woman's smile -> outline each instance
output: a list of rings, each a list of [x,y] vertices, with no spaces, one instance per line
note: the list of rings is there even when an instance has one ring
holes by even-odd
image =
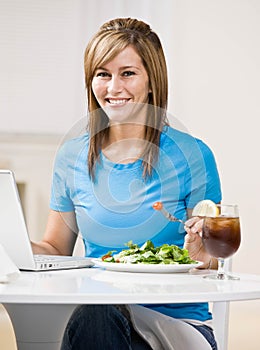
[[[111,105],[115,105],[120,106],[118,105],[122,106],[126,104],[130,99],[121,99],[123,98],[119,99],[107,98],[106,101]]]

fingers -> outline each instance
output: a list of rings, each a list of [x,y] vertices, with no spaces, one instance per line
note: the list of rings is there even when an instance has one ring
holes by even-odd
[[[194,243],[197,239],[197,234],[189,234],[189,233],[185,236],[184,241],[184,245],[185,249],[187,246],[185,245],[189,244],[187,245]]]
[[[184,227],[188,234],[189,233],[193,233],[193,234],[202,232],[203,223],[203,219],[202,219],[198,217],[192,217],[192,218],[186,221]]]

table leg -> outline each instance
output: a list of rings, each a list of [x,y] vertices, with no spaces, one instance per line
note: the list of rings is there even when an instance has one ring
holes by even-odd
[[[224,301],[220,302],[214,302],[213,305],[213,311],[212,309],[213,317],[213,324],[215,332],[215,336],[217,341],[219,350],[227,350],[228,348],[228,342],[229,320],[229,306],[230,302]]]
[[[17,343],[18,350],[60,350],[61,342],[64,331],[69,318],[76,306],[77,305],[53,304],[3,304],[9,315],[13,325]]]

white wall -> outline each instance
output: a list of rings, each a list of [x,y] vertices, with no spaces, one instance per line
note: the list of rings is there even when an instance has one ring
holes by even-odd
[[[20,132],[65,134],[75,122],[85,115],[85,98],[83,78],[83,54],[87,42],[101,24],[112,17],[123,16],[133,16],[146,20],[159,34],[164,46],[169,67],[170,85],[169,112],[182,122],[192,134],[203,139],[212,147],[217,159],[222,180],[225,201],[239,203],[243,228],[243,243],[240,251],[234,259],[234,269],[239,258],[243,262],[238,268],[243,271],[259,272],[257,256],[258,237],[255,218],[260,215],[260,207],[258,203],[259,188],[258,143],[258,128],[256,124],[260,113],[260,108],[258,103],[260,74],[259,64],[260,58],[259,36],[260,32],[260,2],[256,0],[163,0],[157,5],[148,0],[111,0],[109,7],[106,0],[100,0],[95,2],[83,0],[36,0],[12,0],[0,2],[0,37],[1,41],[0,70],[0,132]],[[251,260],[247,259],[250,251]]]
[[[151,24],[152,28],[160,34],[169,66],[170,86],[170,97],[169,112],[181,121],[193,135],[201,138],[209,144],[214,151],[218,164],[223,186],[224,202],[236,202],[240,208],[242,227],[242,244],[239,252],[234,256],[233,271],[260,273],[260,265],[258,261],[260,242],[258,219],[260,215],[259,196],[260,192],[259,177],[259,130],[258,123],[260,115],[259,92],[260,71],[259,67],[260,57],[259,39],[260,35],[260,0],[162,0],[158,1],[140,0],[74,0],[22,0],[0,1],[0,38],[1,42],[0,69],[0,132],[66,133],[75,122],[85,114],[84,86],[83,81],[83,54],[86,44],[90,37],[104,21],[116,16],[132,16],[143,19]],[[255,302],[252,310],[260,310],[259,303]],[[255,349],[251,343],[245,343],[248,349]],[[238,305],[236,311],[244,306]]]

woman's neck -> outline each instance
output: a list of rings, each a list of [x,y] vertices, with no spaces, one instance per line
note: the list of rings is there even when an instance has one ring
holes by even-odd
[[[120,163],[124,164],[134,162],[142,156],[145,146],[145,125],[129,124],[123,124],[125,125],[115,124],[117,125],[110,126],[108,135],[106,139],[103,143],[102,149],[103,153],[107,158],[116,163]]]

